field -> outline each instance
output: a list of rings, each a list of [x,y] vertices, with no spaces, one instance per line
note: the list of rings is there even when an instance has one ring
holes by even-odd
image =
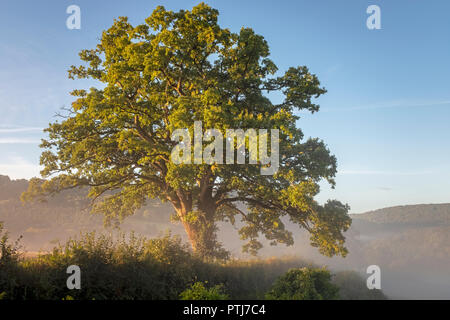
[[[128,236],[113,237],[89,233],[54,248],[52,252],[26,258],[20,254],[18,243],[11,243],[7,237],[6,232],[2,231],[0,267],[0,291],[3,299],[41,299],[50,300],[73,299],[87,300],[160,299],[180,299],[180,294],[196,283],[202,283],[204,287],[212,289],[218,285],[228,299],[264,299],[278,277],[291,269],[306,268],[310,270],[319,270],[316,266],[299,258],[292,257],[265,259],[218,261],[206,261],[192,254],[187,245],[183,244],[179,237],[168,234],[163,237],[152,239],[140,238],[132,235]],[[332,284],[340,289],[337,298],[354,299],[381,299],[385,298],[381,291],[367,289],[364,279],[354,272],[340,272],[330,276]],[[69,265],[78,265],[81,270],[81,289],[69,290],[66,284],[69,276],[66,272]]]

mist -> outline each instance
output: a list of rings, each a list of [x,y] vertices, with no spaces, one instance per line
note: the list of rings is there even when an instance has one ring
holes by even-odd
[[[365,278],[369,276],[366,272],[368,265],[378,265],[381,270],[381,289],[390,299],[450,299],[450,292],[450,204],[406,206],[383,209],[363,214],[352,214],[353,224],[345,234],[349,254],[345,257],[325,257],[309,244],[308,234],[289,221],[284,221],[287,229],[293,232],[295,242],[294,246],[272,245],[263,238],[258,239],[264,244],[257,257],[242,253],[242,246],[245,242],[239,239],[239,220],[234,226],[228,223],[219,223],[219,240],[231,254],[233,258],[248,259],[276,257],[298,257],[317,265],[323,265],[335,272],[353,270]],[[28,185],[28,180],[11,180],[5,176],[0,176],[0,217],[9,233],[11,239],[22,237],[20,242],[25,256],[34,256],[41,252],[48,252],[58,245],[85,232],[116,235],[123,233],[153,238],[169,232],[174,235],[179,235],[183,241],[188,242],[182,223],[171,222],[170,215],[174,212],[170,205],[157,202],[151,202],[134,214],[109,226],[105,226],[103,216],[89,213],[89,201],[86,197],[86,191],[79,189],[64,192],[53,197],[48,198],[46,202],[38,202],[22,204],[19,198]]]

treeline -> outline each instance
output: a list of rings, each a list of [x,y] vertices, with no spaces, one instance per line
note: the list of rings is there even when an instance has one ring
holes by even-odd
[[[12,180],[7,176],[0,175],[0,219],[13,237],[23,236],[22,243],[26,251],[51,250],[56,242],[65,242],[69,237],[79,233],[97,230],[101,232],[110,232],[115,228],[114,220],[112,225],[106,229],[103,216],[91,214],[89,208],[91,200],[87,198],[87,190],[79,188],[65,191],[47,198],[43,201],[37,201],[23,204],[20,199],[22,193],[28,188],[29,180]],[[139,234],[152,237],[162,233],[170,227],[177,233],[185,232],[181,227],[170,223],[170,216],[171,208],[160,203],[152,202],[134,215],[126,219],[120,223],[120,229],[125,232],[134,231]]]
[[[363,214],[352,215],[352,218],[360,219],[369,222],[380,224],[389,224],[424,227],[435,226],[450,225],[450,204],[446,203],[442,204],[428,204],[410,205],[390,207],[367,212]]]

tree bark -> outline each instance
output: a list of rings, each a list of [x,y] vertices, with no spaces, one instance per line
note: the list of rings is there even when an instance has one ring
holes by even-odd
[[[222,248],[221,244],[217,240],[217,230],[214,218],[216,207],[210,203],[205,203],[199,204],[198,209],[193,212],[191,207],[185,203],[180,206],[176,211],[182,223],[194,253],[205,258],[215,258],[226,259],[228,256],[228,252]]]

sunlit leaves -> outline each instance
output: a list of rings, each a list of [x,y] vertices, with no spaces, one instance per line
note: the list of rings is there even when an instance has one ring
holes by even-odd
[[[299,110],[318,111],[319,107],[313,100],[326,92],[320,85],[318,78],[305,67],[293,67],[280,76],[275,76],[278,67],[271,61],[268,43],[250,28],[243,28],[236,34],[218,25],[218,11],[202,3],[192,9],[173,12],[159,6],[142,25],[132,26],[126,17],[117,18],[111,27],[103,32],[97,48],[80,51],[81,66],[71,66],[68,77],[97,80],[100,85],[89,90],[73,90],[72,95],[76,97],[63,121],[50,124],[46,131],[49,137],[41,145],[44,150],[41,157],[42,173],[47,181],[33,181],[26,199],[38,196],[38,190],[49,193],[78,186],[90,187],[90,197],[97,200],[93,210],[105,213],[107,220],[115,216],[123,218],[134,212],[151,197],[171,202],[191,237],[195,248],[204,248],[209,255],[208,246],[216,246],[215,233],[217,221],[242,222],[240,237],[250,242],[243,248],[253,253],[260,248],[259,238],[262,234],[273,244],[280,243],[293,244],[292,232],[285,228],[287,218],[311,232],[311,243],[327,254],[346,254],[342,232],[349,226],[348,208],[336,201],[321,206],[313,199],[319,191],[318,183],[324,179],[333,185],[336,172],[336,159],[319,139],[303,140],[303,133],[296,125]],[[194,121],[201,121],[205,129],[218,129],[226,138],[226,129],[279,129],[280,168],[274,176],[260,175],[261,164],[247,164],[175,164],[169,159],[175,143],[170,138],[175,129],[188,129],[192,137]],[[271,91],[285,96],[281,103],[275,104],[268,98]]]

